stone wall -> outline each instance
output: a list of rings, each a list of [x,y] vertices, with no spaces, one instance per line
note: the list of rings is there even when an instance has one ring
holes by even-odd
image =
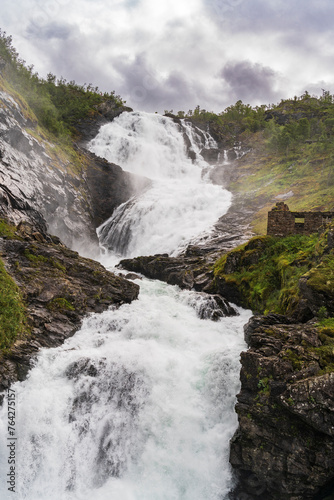
[[[273,236],[286,236],[290,234],[311,234],[318,231],[322,227],[332,220],[334,219],[334,212],[291,212],[288,206],[282,202],[278,202],[268,214],[267,234]]]

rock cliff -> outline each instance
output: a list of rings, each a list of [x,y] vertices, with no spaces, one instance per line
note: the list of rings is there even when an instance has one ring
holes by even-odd
[[[236,471],[239,482],[232,498],[238,499],[281,500],[302,500],[323,499],[334,492],[334,372],[328,369],[328,363],[324,362],[323,356],[330,344],[326,337],[321,336],[314,320],[301,324],[292,323],[288,318],[278,315],[270,315],[263,317],[253,317],[245,327],[245,333],[250,349],[241,355],[241,380],[242,386],[236,407],[239,420],[239,427],[231,443],[230,461]]]
[[[17,380],[24,380],[36,354],[41,347],[54,347],[59,345],[79,328],[83,316],[90,312],[101,312],[112,305],[118,306],[136,299],[139,291],[138,285],[110,273],[101,265],[93,260],[84,258],[68,248],[56,237],[52,236],[27,222],[21,222],[11,237],[0,237],[0,254],[6,270],[19,287],[26,309],[27,332],[23,335],[19,335],[14,344],[0,354],[0,393]]]
[[[41,216],[45,219],[49,232],[58,236],[69,246],[79,248],[84,251],[90,241],[97,243],[95,228],[109,217],[117,206],[136,194],[148,184],[148,180],[139,178],[123,171],[119,166],[107,162],[77,145],[52,142],[39,127],[38,123],[31,112],[19,98],[15,99],[3,90],[0,94],[0,214],[16,224],[23,220],[29,221],[34,224],[41,222]],[[92,120],[86,126],[86,135],[81,137],[81,145],[97,124]],[[96,123],[107,119],[100,111]],[[107,108],[104,112],[109,115]],[[122,108],[116,112],[123,112]]]

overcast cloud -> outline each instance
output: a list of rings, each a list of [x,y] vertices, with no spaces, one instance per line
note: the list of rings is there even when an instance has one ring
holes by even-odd
[[[276,103],[282,98],[297,96],[306,91],[320,95],[322,88],[334,92],[333,60],[334,52],[334,2],[328,0],[192,0],[1,0],[0,28],[13,36],[13,43],[22,58],[44,78],[49,72],[81,84],[90,83],[104,91],[115,90],[133,109],[150,111],[179,110],[189,111],[198,105],[208,110],[219,112],[239,100],[252,105]]]

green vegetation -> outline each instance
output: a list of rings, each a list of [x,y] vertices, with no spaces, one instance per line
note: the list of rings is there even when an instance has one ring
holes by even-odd
[[[322,96],[315,97],[306,92],[299,97],[283,100],[276,105],[252,107],[239,101],[218,114],[204,110],[197,106],[195,110],[187,113],[179,112],[178,116],[187,118],[200,127],[209,129],[214,138],[227,149],[240,144],[251,151],[238,162],[238,168],[233,174],[233,179],[227,187],[234,193],[240,193],[257,211],[252,222],[252,227],[256,234],[265,234],[266,230],[267,213],[278,199],[287,199],[291,211],[334,211],[333,187],[334,183],[334,96],[324,90]]]
[[[186,113],[180,110],[176,115],[180,118],[187,118],[195,124],[199,126],[203,125],[205,126],[209,125],[210,133],[219,140],[221,140],[227,145],[234,146],[236,142],[246,139],[249,135],[261,130],[265,127],[265,112],[267,108],[265,105],[252,107],[248,104],[243,104],[240,99],[236,104],[228,107],[222,112],[218,114],[202,109],[198,106],[194,110],[190,110]]]
[[[238,289],[241,294],[244,306],[248,307],[257,312],[264,313],[274,312],[284,314],[292,313],[298,303],[299,293],[298,280],[307,273],[311,274],[313,281],[319,282],[321,277],[328,274],[328,270],[332,265],[334,258],[332,254],[327,256],[321,260],[326,244],[326,232],[320,239],[317,233],[309,236],[303,235],[292,235],[284,238],[268,237],[255,237],[245,244],[235,249],[223,256],[215,263],[214,272],[216,279],[223,279],[226,284]]]
[[[4,77],[0,82],[0,86],[7,90],[16,92],[20,101],[24,100],[31,109],[41,125],[54,135],[64,138],[76,134],[74,126],[79,120],[92,116],[96,113],[96,106],[106,101],[112,101],[117,107],[124,104],[122,100],[114,91],[102,93],[99,89],[91,84],[78,85],[73,81],[68,82],[63,78],[57,79],[55,75],[49,73],[46,79],[41,78],[33,70],[33,66],[26,66],[12,45],[12,37],[0,30],[0,58],[6,63],[2,73]]]
[[[4,219],[0,219],[0,237],[4,237],[8,239],[17,239],[17,236],[15,235],[16,227],[12,225],[11,225],[6,221]]]
[[[49,309],[53,311],[74,311],[75,307],[65,298],[59,297],[61,298],[55,298],[50,301],[47,305],[48,309]]]
[[[322,373],[333,372],[334,370],[334,317],[324,318],[321,313],[318,316],[319,320],[318,327],[319,337],[323,345],[312,350],[319,356],[319,364],[322,369]]]
[[[38,267],[43,261],[44,263],[48,262],[48,258],[41,255],[35,254],[37,253],[32,253],[33,251],[33,247],[29,247],[31,248],[29,250],[28,248],[24,250],[24,256],[33,264],[31,265]]]
[[[0,350],[8,349],[17,339],[21,338],[30,331],[27,324],[26,309],[22,296],[18,287],[12,278],[6,270],[2,259],[0,259]],[[10,224],[3,219],[0,219],[0,237],[10,239],[17,239],[16,231],[16,227]]]
[[[5,268],[2,260],[0,258],[0,349],[8,349],[17,339],[21,338],[29,332],[29,329],[27,325],[26,312],[24,303],[18,287]]]

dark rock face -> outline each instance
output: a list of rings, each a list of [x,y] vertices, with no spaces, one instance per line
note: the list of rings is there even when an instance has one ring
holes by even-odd
[[[7,270],[18,284],[26,303],[31,335],[16,342],[10,352],[2,355],[0,373],[0,391],[4,390],[13,382],[24,379],[30,367],[32,358],[38,351],[40,347],[52,347],[60,345],[67,338],[76,332],[84,315],[90,312],[101,312],[111,305],[118,306],[136,299],[139,292],[139,286],[109,272],[97,262],[80,257],[78,253],[69,249],[62,244],[59,239],[38,231],[26,223],[20,226],[17,235],[18,239],[8,239],[0,238],[0,251]]]
[[[121,167],[95,155],[84,149],[84,153],[89,162],[89,166],[86,170],[85,175],[85,180],[89,196],[91,200],[91,221],[95,229],[111,216],[115,208],[141,192],[150,185],[151,180],[123,171]]]
[[[255,500],[309,500],[325,498],[325,493],[333,492],[334,478],[334,373],[322,370],[321,352],[323,348],[314,320],[304,324],[294,324],[284,316],[270,315],[266,317],[253,317],[244,329],[250,350],[241,354],[241,377],[242,387],[236,407],[239,420],[239,427],[231,443],[230,461],[236,472],[239,484],[231,498]]]
[[[228,316],[234,316],[238,315],[238,311],[230,305],[226,299],[217,294],[208,294],[204,292],[197,292],[194,296],[193,300],[192,305],[195,309],[199,318],[202,319],[208,319],[214,321],[218,321],[220,318]]]
[[[101,126],[102,126],[111,121],[122,113],[125,112],[129,112],[133,111],[132,108],[117,105],[114,101],[107,101],[102,103],[96,107],[96,113],[93,117],[89,118],[82,119],[79,123],[76,124],[76,128],[80,135],[80,143],[84,145],[96,136]]]
[[[184,258],[173,258],[168,256],[168,254],[158,254],[153,256],[146,256],[122,260],[119,265],[123,268],[136,273],[140,273],[151,279],[158,279],[172,285],[178,285],[180,288],[189,290],[193,288],[195,279],[194,273],[188,266],[189,262],[185,263]],[[194,261],[198,264],[200,259],[195,257]]]
[[[79,248],[89,241],[97,244],[96,227],[111,216],[115,207],[137,194],[148,184],[147,180],[123,171],[120,167],[97,157],[81,147],[74,145],[72,156],[63,153],[57,146],[46,141],[33,132],[37,124],[25,116],[24,111],[16,101],[8,94],[0,92],[0,214],[16,225],[21,221],[27,221],[36,225],[43,217],[50,232],[58,236],[69,246]],[[90,129],[87,124],[87,134],[96,134],[102,124],[101,119],[105,123],[127,108],[112,108],[111,103],[105,110],[90,121]],[[82,123],[82,134],[85,129]]]

